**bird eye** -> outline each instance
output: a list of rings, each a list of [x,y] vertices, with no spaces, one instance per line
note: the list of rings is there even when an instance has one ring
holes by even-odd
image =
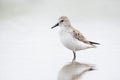
[[[59,21],[61,22],[65,21],[63,20]]]

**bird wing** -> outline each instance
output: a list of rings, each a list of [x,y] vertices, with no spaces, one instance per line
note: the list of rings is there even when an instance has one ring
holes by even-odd
[[[74,38],[87,44],[90,44],[91,45],[95,44],[99,45],[99,43],[93,42],[86,39],[82,34],[83,33],[81,33],[76,29],[72,29],[72,34]]]
[[[90,42],[81,34],[83,33],[81,33],[76,29],[72,29],[72,34],[74,38],[85,43],[90,44]]]

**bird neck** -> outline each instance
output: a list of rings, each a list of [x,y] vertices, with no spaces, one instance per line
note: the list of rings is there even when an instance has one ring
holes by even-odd
[[[61,30],[62,31],[66,31],[72,28],[70,27],[72,26],[60,26]]]

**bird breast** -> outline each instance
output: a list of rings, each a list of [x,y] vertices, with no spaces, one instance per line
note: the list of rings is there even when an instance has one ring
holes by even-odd
[[[90,46],[80,41],[75,38],[74,37],[70,32],[62,31],[60,31],[60,38],[63,45],[69,49],[73,50],[74,51],[85,49],[89,47]]]

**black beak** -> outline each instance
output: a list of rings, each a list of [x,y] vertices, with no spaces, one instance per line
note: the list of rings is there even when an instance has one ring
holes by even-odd
[[[60,25],[59,24],[58,22],[57,24],[56,24],[52,27],[50,28],[52,29]]]

